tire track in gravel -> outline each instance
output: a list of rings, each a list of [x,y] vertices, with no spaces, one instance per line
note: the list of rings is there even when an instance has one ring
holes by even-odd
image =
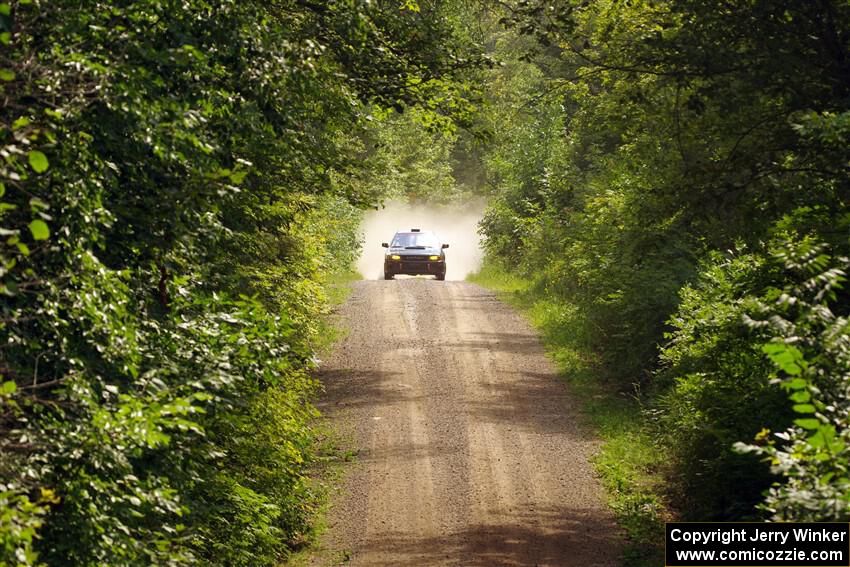
[[[596,443],[578,423],[578,410],[527,323],[491,293],[473,284],[410,278],[393,281],[359,281],[340,315],[349,333],[318,372],[326,390],[319,407],[338,428],[349,433],[360,453],[329,515],[329,529],[324,538],[327,559],[344,550],[352,566],[616,566],[622,541],[588,461]],[[327,564],[317,555],[313,565]]]

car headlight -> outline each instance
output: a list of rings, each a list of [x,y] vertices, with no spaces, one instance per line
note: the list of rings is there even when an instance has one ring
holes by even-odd
[[[429,256],[429,258],[430,260],[435,261],[440,259],[440,256],[438,255],[433,255]]]
[[[399,255],[393,255],[389,257],[393,260],[400,260],[401,258],[401,256]]]

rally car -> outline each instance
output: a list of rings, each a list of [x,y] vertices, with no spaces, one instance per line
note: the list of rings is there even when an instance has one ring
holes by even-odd
[[[384,279],[393,279],[397,274],[416,275],[434,275],[437,280],[444,280],[446,273],[445,249],[449,248],[449,244],[442,244],[433,232],[414,228],[409,231],[397,231],[390,243],[382,243],[383,247],[388,249],[385,255],[384,266]]]

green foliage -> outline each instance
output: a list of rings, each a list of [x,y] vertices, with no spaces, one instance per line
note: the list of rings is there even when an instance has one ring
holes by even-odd
[[[219,473],[194,497],[197,501],[194,507],[200,511],[205,520],[196,537],[203,556],[211,563],[243,565],[264,564],[281,553],[281,545],[295,545],[308,530],[315,502],[304,466],[311,459],[312,437],[307,425],[315,413],[307,403],[296,395],[297,390],[291,388],[284,391],[276,389],[259,394],[244,411],[216,424],[215,430],[227,440],[224,457],[226,474]],[[218,514],[219,509],[232,510],[226,515]]]
[[[430,128],[427,119],[432,114],[414,110],[401,116],[385,113],[374,113],[380,124],[373,144],[375,148],[374,157],[377,169],[373,172],[381,194],[393,200],[436,203],[449,202],[462,194],[453,174],[451,152],[457,140],[457,135],[449,131]]]
[[[24,565],[37,564],[38,555],[33,549],[34,540],[43,524],[42,518],[47,512],[49,505],[58,503],[52,492],[43,488],[39,499],[35,502],[30,501],[28,496],[13,488],[5,485],[0,488],[0,505],[2,509],[0,516],[0,542],[2,542],[2,557],[7,558],[3,560],[2,565]]]
[[[752,307],[749,294],[766,286],[781,275],[761,254],[739,251],[734,254],[712,254],[704,265],[696,282],[683,288],[679,309],[671,320],[676,330],[668,335],[668,341],[661,355],[663,366],[656,379],[656,386],[663,392],[655,405],[657,425],[664,445],[670,447],[677,477],[675,498],[687,517],[704,519],[752,516],[763,492],[774,479],[762,463],[729,451],[731,446],[742,439],[751,439],[765,428],[780,428],[790,422],[784,395],[770,380],[769,366],[760,349],[761,339],[744,322]]]
[[[524,277],[557,305],[570,305],[570,317],[555,321],[597,357],[597,377],[625,391],[642,391],[656,446],[674,457],[668,473],[673,500],[692,519],[736,519],[762,515],[756,506],[774,481],[765,505],[778,517],[834,518],[836,514],[813,502],[808,516],[793,504],[811,485],[790,480],[807,465],[786,462],[788,444],[777,443],[772,468],[751,454],[733,452],[734,443],[750,441],[762,431],[786,431],[787,441],[819,423],[836,428],[818,433],[816,443],[840,439],[845,424],[818,418],[818,406],[798,393],[792,405],[772,374],[776,362],[804,374],[816,358],[836,359],[835,347],[823,338],[804,349],[764,352],[761,346],[786,335],[747,323],[780,297],[770,294],[794,285],[784,265],[775,261],[770,250],[787,241],[805,247],[822,241],[830,250],[812,258],[850,256],[847,215],[848,175],[848,36],[850,12],[846,3],[676,1],[668,2],[553,2],[541,0],[521,3],[496,12],[506,29],[488,31],[493,52],[505,65],[485,72],[493,142],[481,155],[491,202],[481,226],[488,254]],[[820,474],[834,495],[844,489],[830,482],[844,477],[842,455],[820,451]],[[795,300],[822,313],[838,309],[824,297]],[[813,284],[840,285],[832,272],[822,266]],[[774,305],[774,323],[787,316]],[[847,333],[837,326],[834,341]]]
[[[850,365],[850,323],[847,318],[844,285],[850,260],[845,256],[835,256],[825,243],[807,237],[799,240],[786,240],[775,252],[776,263],[786,268],[790,280],[781,290],[775,289],[755,302],[749,324],[767,334],[772,339],[761,347],[774,366],[769,377],[787,394],[787,403],[797,418],[783,428],[775,427],[760,432],[753,443],[737,443],[739,451],[764,456],[781,480],[771,487],[762,508],[776,521],[845,521],[849,516],[850,482],[848,478],[850,427],[846,379]]]
[[[462,70],[488,62],[457,39],[436,2],[273,2],[224,0],[173,2],[0,2],[0,93],[5,99],[0,115],[0,293],[0,385],[0,564],[111,565],[187,564],[274,565],[307,533],[316,498],[307,475],[314,451],[310,422],[316,415],[310,401],[316,386],[309,377],[326,302],[323,282],[328,273],[348,269],[358,252],[359,207],[378,202],[376,156],[364,150],[366,141],[382,135],[367,118],[369,110],[418,108],[443,128],[469,119],[468,89],[456,78]]]

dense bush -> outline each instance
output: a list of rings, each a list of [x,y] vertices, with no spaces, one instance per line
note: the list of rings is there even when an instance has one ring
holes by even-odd
[[[765,428],[782,428],[790,422],[784,394],[770,379],[770,366],[759,346],[765,339],[744,323],[752,307],[750,293],[762,289],[780,275],[761,254],[739,251],[733,254],[714,253],[706,262],[696,283],[682,289],[679,310],[671,321],[676,328],[662,353],[663,370],[659,372],[656,385],[662,393],[658,402],[660,435],[668,441],[679,478],[676,484],[678,505],[692,517],[708,519],[752,516],[762,493],[773,479],[764,464],[730,451],[733,444],[743,439],[752,439]]]
[[[824,243],[835,268],[850,251],[846,218],[850,177],[847,170],[850,8],[842,2],[616,2],[523,2],[500,14],[509,31],[493,32],[495,53],[508,61],[488,78],[494,139],[481,158],[494,198],[481,226],[490,258],[535,280],[535,289],[574,314],[569,320],[584,349],[599,357],[598,374],[616,389],[641,392],[659,446],[672,453],[670,484],[684,515],[700,519],[746,518],[765,513],[756,507],[774,481],[766,502],[775,517],[835,518],[822,499],[844,493],[843,456],[818,449],[800,459],[799,444],[836,442],[844,433],[844,423],[818,408],[818,430],[793,425],[794,408],[773,369],[778,351],[763,351],[764,343],[789,344],[810,337],[801,359],[833,361],[818,371],[841,383],[840,353],[846,334],[832,299],[788,293],[799,310],[803,304],[826,319],[803,324],[808,336],[753,323],[756,319],[797,321],[775,292],[806,281],[775,258],[775,250]],[[839,282],[844,277],[820,264],[804,277]],[[754,443],[762,457],[733,451],[734,443]],[[842,407],[838,393],[824,407]],[[816,468],[821,486],[813,486]],[[836,326],[826,324],[832,312]]]
[[[323,303],[322,278],[330,271],[347,268],[357,253],[358,208],[381,197],[374,187],[374,153],[365,147],[369,104],[378,109],[421,105],[444,122],[463,121],[467,106],[453,77],[460,70],[483,61],[465,57],[437,3],[206,1],[80,2],[0,2],[0,70],[2,157],[0,165],[0,289],[4,295],[0,311],[0,564],[115,565],[184,564],[270,565],[304,537],[315,501],[306,473],[311,457],[312,348]]]

